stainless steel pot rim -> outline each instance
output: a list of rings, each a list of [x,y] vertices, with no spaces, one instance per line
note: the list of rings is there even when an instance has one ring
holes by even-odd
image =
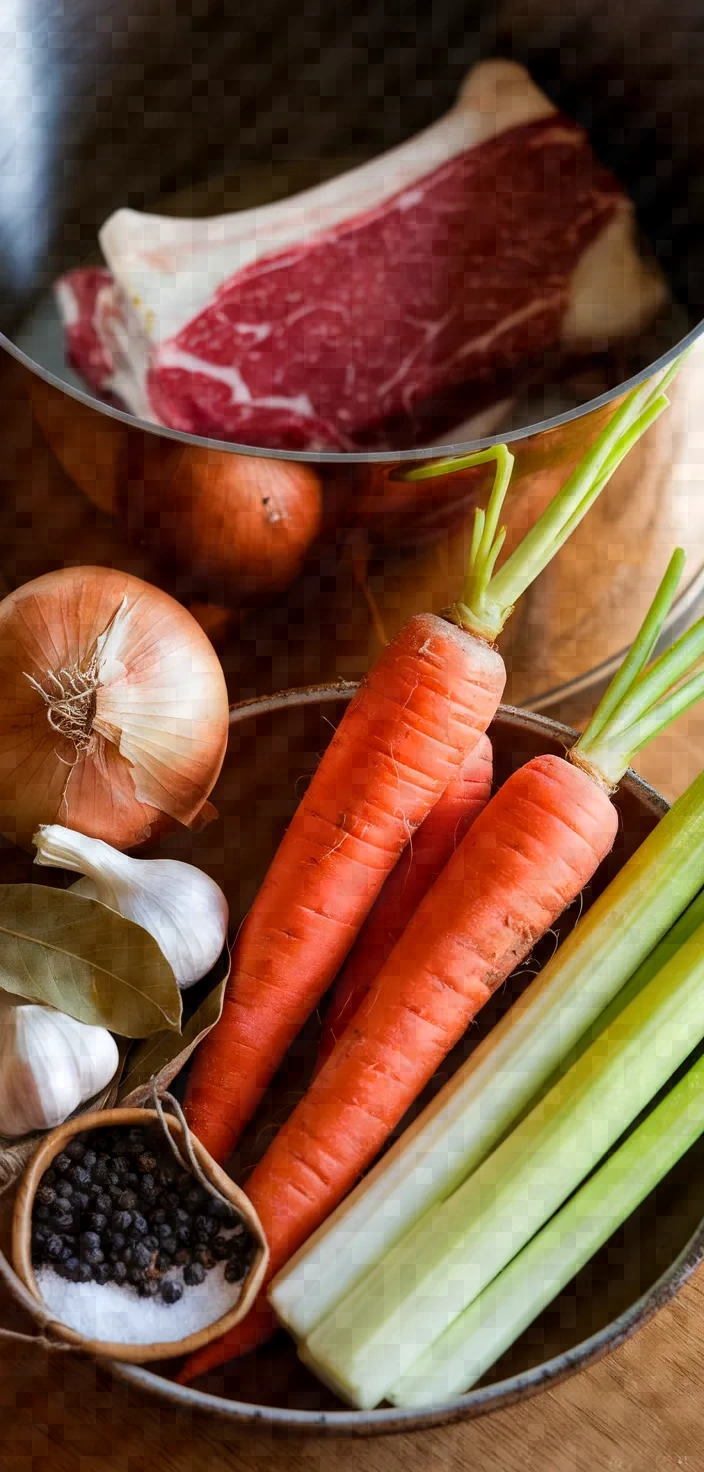
[[[55,388],[89,408],[131,428],[200,448],[208,448],[229,453],[310,464],[346,466],[353,464],[412,464],[420,461],[465,455],[500,442],[511,443],[553,430],[605,406],[671,363],[704,333],[704,320],[675,345],[645,368],[613,389],[573,409],[520,429],[469,441],[398,451],[348,452],[275,450],[193,435],[139,419],[120,409],[106,404],[86,392],[68,384],[32,359],[5,335],[0,332],[0,346],[27,369]]]

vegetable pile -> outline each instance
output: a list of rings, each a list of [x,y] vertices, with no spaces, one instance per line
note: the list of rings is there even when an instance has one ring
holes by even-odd
[[[33,1011],[78,1028],[134,1040],[111,1063],[121,1097],[144,1100],[151,1080],[168,1083],[195,1052],[184,1095],[187,1123],[216,1161],[226,1163],[305,1021],[330,992],[313,1079],[244,1183],[269,1243],[268,1281],[239,1325],[189,1358],[177,1377],[184,1383],[264,1342],[279,1323],[288,1329],[305,1364],[352,1406],[424,1405],[463,1393],[485,1372],[666,1173],[704,1128],[704,1067],[694,1052],[704,1038],[704,773],[674,805],[557,947],[549,962],[391,1150],[377,1161],[390,1136],[486,1003],[591,882],[616,841],[619,820],[612,798],[634,755],[704,695],[704,618],[659,654],[657,650],[685,565],[676,549],[638,635],[585,729],[561,756],[546,752],[517,767],[492,796],[491,726],[506,680],[495,641],[518,600],[585,515],[627,453],[663,410],[676,366],[631,392],[537,523],[501,566],[501,513],[514,462],[503,444],[434,468],[441,474],[492,461],[496,479],[486,509],[477,512],[463,596],[441,615],[417,613],[384,651],[348,708],[307,789],[237,937],[230,966],[183,1024],[183,992],[219,962],[227,933],[227,903],[211,879],[184,864],[124,856],[114,831],[78,821],[69,799],[75,764],[93,762],[104,773],[128,750],[117,727],[106,738],[101,724],[113,671],[115,613],[89,654],[82,686],[74,666],[58,666],[41,696],[52,732],[75,743],[61,814],[42,806],[34,839],[38,863],[84,875],[69,891],[5,885],[0,901],[14,921],[0,928],[0,986],[14,995],[14,1082],[0,1009],[0,1129],[15,1108],[14,1134],[57,1121],[26,1035]],[[198,1210],[191,1183],[156,1171],[134,1136],[134,1150],[80,1140],[45,1178],[34,1216],[34,1259],[74,1283],[125,1284],[171,1303],[219,1260],[245,1271],[244,1246],[219,1232],[217,1212]],[[175,720],[167,613],[163,665],[158,624],[150,630],[147,684],[165,690],[160,737],[130,700],[141,759],[152,783],[170,740],[179,791],[186,769],[199,774],[185,822],[201,814],[219,765],[220,698],[208,656],[196,707],[212,732],[206,762],[193,764],[192,734]],[[144,775],[128,762],[116,791],[133,782],[131,825],[144,817]],[[33,739],[45,762],[46,733],[32,720]],[[28,1110],[21,1079],[31,1075],[36,1107]],[[155,818],[177,816],[169,799]],[[85,1080],[72,1107],[89,1097]]]

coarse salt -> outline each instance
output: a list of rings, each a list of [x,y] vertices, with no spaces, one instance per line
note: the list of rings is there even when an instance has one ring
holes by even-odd
[[[141,1298],[134,1288],[110,1283],[102,1285],[91,1282],[80,1284],[62,1278],[50,1267],[41,1267],[36,1272],[36,1280],[42,1299],[59,1321],[89,1339],[139,1345],[180,1341],[210,1325],[236,1306],[242,1290],[242,1283],[228,1283],[225,1279],[225,1263],[220,1263],[206,1273],[204,1282],[195,1286],[184,1286],[183,1296],[176,1304],[168,1305],[159,1298]],[[183,1283],[183,1269],[172,1269],[164,1278]]]

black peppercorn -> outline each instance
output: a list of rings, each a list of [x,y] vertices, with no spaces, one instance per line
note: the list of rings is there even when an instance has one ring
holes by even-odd
[[[155,1264],[158,1271],[162,1273],[168,1270],[172,1264],[172,1255],[162,1250],[161,1249],[157,1255]]]
[[[110,1280],[113,1274],[111,1265],[105,1262],[103,1262],[93,1267],[92,1275],[93,1281],[101,1285],[107,1284]]]
[[[102,1251],[99,1247],[94,1247],[86,1248],[82,1245],[81,1250],[81,1259],[92,1267],[104,1262],[104,1255]]]
[[[36,1221],[41,1222],[45,1222],[49,1221],[52,1215],[51,1209],[48,1206],[40,1205],[34,1208],[33,1216]]]
[[[167,1221],[167,1212],[162,1208],[157,1208],[151,1215],[152,1223],[157,1227],[159,1227]]]
[[[45,1207],[49,1207],[53,1205],[56,1199],[56,1193],[51,1185],[41,1184],[36,1193],[36,1201]]]
[[[110,1240],[113,1250],[120,1251],[125,1247],[126,1241],[125,1235],[119,1231],[114,1231],[110,1233]]]
[[[84,1167],[89,1171],[92,1171],[97,1161],[97,1155],[95,1151],[89,1148],[87,1148],[84,1153],[82,1162]]]
[[[65,1154],[73,1161],[81,1161],[85,1152],[85,1145],[80,1137],[76,1136],[68,1142],[65,1148]]]
[[[112,1165],[113,1172],[117,1174],[118,1177],[123,1176],[126,1174],[129,1168],[126,1157],[117,1155],[113,1158]]]
[[[215,1261],[224,1261],[230,1256],[232,1249],[232,1243],[231,1239],[221,1234],[212,1239],[209,1250]]]
[[[122,1260],[128,1267],[132,1265],[133,1259],[133,1247],[127,1244],[122,1251],[121,1256]]]
[[[60,1180],[56,1187],[55,1194],[56,1198],[63,1200],[69,1200],[73,1195],[73,1186],[69,1180]]]
[[[124,1190],[118,1199],[118,1205],[122,1211],[131,1211],[136,1208],[138,1199],[136,1193],[131,1190]]]
[[[53,1218],[53,1224],[57,1231],[64,1232],[73,1230],[74,1220],[73,1215],[67,1212],[61,1212],[55,1214]]]
[[[133,1265],[128,1272],[128,1281],[135,1287],[141,1286],[145,1282],[144,1269]]]
[[[148,1248],[147,1249],[141,1241],[135,1245],[133,1252],[133,1261],[135,1266],[144,1269],[150,1266],[152,1255]]]
[[[121,1285],[125,1283],[127,1279],[127,1266],[121,1261],[117,1261],[113,1266],[112,1274],[113,1280],[116,1284]]]
[[[210,1248],[204,1245],[201,1245],[195,1248],[193,1255],[194,1260],[202,1266],[206,1271],[213,1268],[216,1260]]]
[[[43,1178],[43,1183],[48,1186],[54,1185],[57,1179],[56,1173],[53,1168],[49,1168],[44,1174]]]
[[[120,1210],[115,1213],[112,1219],[114,1227],[121,1232],[126,1232],[132,1227],[132,1213],[128,1210]]]
[[[193,1228],[193,1236],[195,1241],[199,1243],[208,1243],[216,1233],[217,1229],[215,1220],[201,1214],[195,1217]]]
[[[143,1244],[152,1252],[159,1250],[159,1240],[156,1235],[152,1233],[148,1233],[143,1239]]]
[[[202,1283],[205,1279],[205,1270],[201,1264],[197,1262],[193,1262],[184,1268],[183,1274],[185,1283],[189,1286],[196,1286]]]
[[[148,1223],[144,1216],[137,1212],[134,1212],[132,1222],[132,1234],[138,1236],[144,1236],[148,1231]]]
[[[60,1152],[54,1159],[54,1169],[61,1175],[65,1174],[71,1167],[71,1160],[66,1152]]]
[[[190,1246],[192,1239],[192,1234],[190,1226],[185,1225],[177,1227],[174,1235],[179,1246]]]
[[[89,1186],[91,1178],[89,1172],[81,1165],[73,1165],[70,1170],[69,1175],[71,1181],[80,1188]]]
[[[205,1193],[198,1185],[191,1185],[184,1196],[184,1205],[191,1211],[197,1211],[205,1202]]]
[[[94,1210],[108,1216],[111,1214],[113,1205],[111,1196],[104,1191],[100,1191],[94,1198]]]
[[[183,1287],[179,1282],[172,1279],[167,1279],[162,1282],[160,1290],[163,1301],[170,1305],[179,1302],[183,1295]]]
[[[246,1271],[246,1265],[244,1264],[240,1255],[237,1254],[227,1261],[225,1268],[225,1280],[229,1283],[236,1283],[240,1281],[244,1278]]]
[[[51,1259],[59,1260],[64,1243],[64,1239],[57,1234],[52,1234],[46,1241],[45,1247],[47,1256]]]
[[[155,1157],[147,1152],[143,1152],[137,1159],[137,1169],[143,1175],[149,1173],[153,1173],[157,1167],[157,1161]]]
[[[173,1257],[176,1253],[178,1251],[179,1245],[173,1236],[170,1236],[161,1240],[160,1245],[161,1250]]]
[[[170,1239],[173,1235],[171,1225],[165,1221],[158,1224],[157,1234],[161,1242]]]
[[[192,1261],[194,1255],[188,1247],[180,1247],[173,1257],[173,1262],[175,1266],[185,1266]]]
[[[207,1208],[209,1216],[218,1221],[231,1221],[236,1217],[236,1213],[232,1205],[215,1197],[211,1197]]]

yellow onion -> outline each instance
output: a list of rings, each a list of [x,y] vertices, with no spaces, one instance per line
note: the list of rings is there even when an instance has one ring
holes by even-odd
[[[189,612],[164,592],[129,574],[98,567],[81,567],[52,572],[16,590],[0,604],[0,832],[28,847],[39,824],[58,822],[124,849],[140,842],[171,819],[190,826],[201,822],[224,758],[228,732],[228,704],[224,675],[212,645]]]
[[[168,566],[189,573],[193,585],[206,590],[215,601],[227,607],[237,607],[244,601],[285,590],[299,573],[321,527],[322,495],[320,479],[311,467],[298,463],[200,448],[145,434],[130,440],[127,503],[128,530],[133,539],[153,549]]]

